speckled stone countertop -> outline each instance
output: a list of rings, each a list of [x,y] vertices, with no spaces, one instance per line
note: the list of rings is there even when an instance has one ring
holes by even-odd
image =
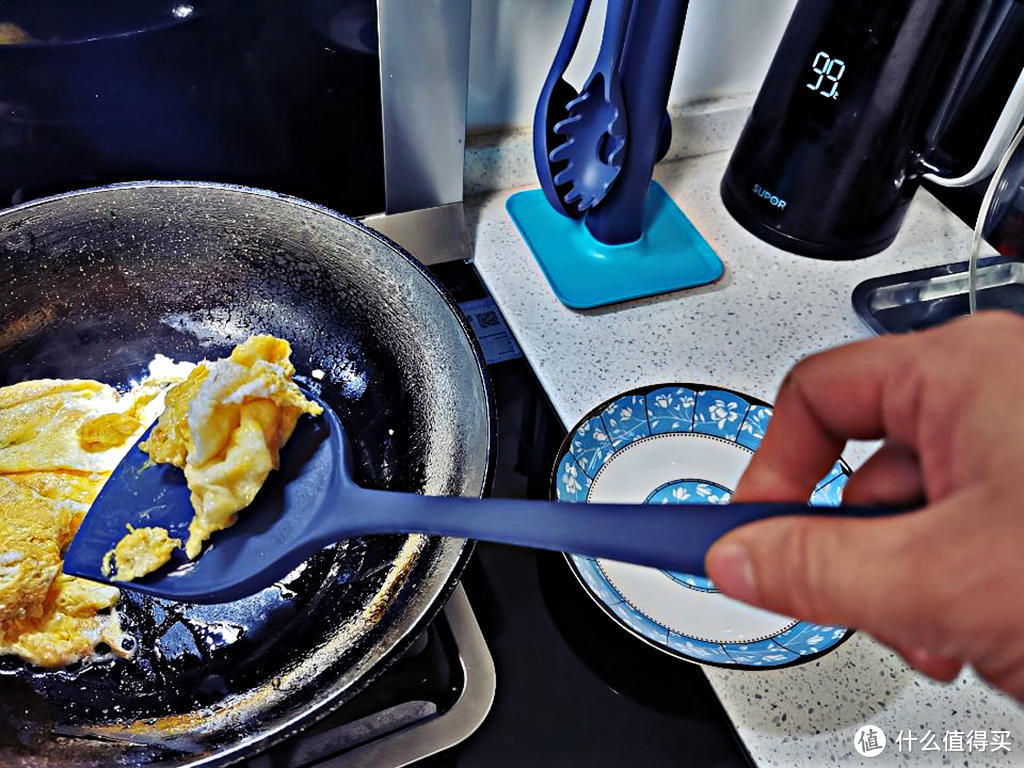
[[[724,260],[727,275],[713,286],[586,312],[569,310],[557,301],[503,208],[508,192],[479,199],[469,209],[476,264],[563,422],[570,428],[594,406],[621,392],[646,384],[680,381],[720,384],[770,401],[787,369],[803,355],[870,335],[851,307],[851,290],[865,278],[967,259],[972,235],[968,228],[926,193],[920,194],[895,245],[881,255],[856,262],[826,263],[782,253],[745,232],[725,211],[717,191],[729,154],[717,153],[661,166],[656,176]],[[812,663],[785,670],[750,672],[709,669],[705,672],[758,766],[841,765],[1024,765],[1024,708],[989,689],[968,671],[948,687],[923,678],[867,636],[858,634],[834,652]],[[1011,752],[941,752],[946,731],[1011,731]],[[870,760],[854,752],[854,733],[868,723],[881,727],[891,741],[884,753]],[[899,751],[893,742],[900,730],[936,734],[940,751]],[[855,467],[868,455],[869,446],[853,446],[846,456]]]

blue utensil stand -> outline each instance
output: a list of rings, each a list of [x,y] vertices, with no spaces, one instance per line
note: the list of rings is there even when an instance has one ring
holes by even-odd
[[[508,199],[506,207],[560,301],[574,309],[587,309],[711,283],[721,278],[724,272],[723,264],[710,246],[659,184],[651,182],[643,214],[643,233],[639,240],[621,245],[611,245],[600,242],[589,232],[584,221],[562,216],[549,205],[542,191],[534,190],[517,193]]]
[[[664,155],[671,135],[665,114],[689,0],[634,0],[621,63],[621,78],[628,133],[621,170],[603,198],[580,219],[568,215],[564,206],[553,206],[541,190],[522,192],[509,197],[506,207],[558,298],[571,309],[587,309],[707,284],[721,279],[725,268],[717,255],[663,188],[652,180],[654,166]],[[537,171],[543,181],[551,174],[540,125],[535,135]],[[576,152],[567,174],[586,175],[588,154]],[[599,162],[600,142],[592,148],[594,163]],[[557,60],[557,71],[563,71],[565,62]],[[548,183],[548,194],[560,193]],[[552,118],[545,100],[544,116]]]

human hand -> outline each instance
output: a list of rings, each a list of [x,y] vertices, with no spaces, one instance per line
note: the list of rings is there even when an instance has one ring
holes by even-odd
[[[848,480],[843,502],[852,505],[896,505],[920,509],[893,517],[861,520],[811,516],[773,519],[745,526],[720,539],[707,553],[707,573],[722,592],[759,607],[811,621],[852,626],[869,633],[896,650],[913,666],[936,679],[952,680],[966,663],[992,684],[1024,701],[1024,432],[1024,319],[1007,313],[987,313],[921,333],[868,340],[809,357],[794,368],[780,390],[766,437],[732,497],[734,501],[807,501],[815,485],[838,458],[848,439],[884,439],[884,445]]]

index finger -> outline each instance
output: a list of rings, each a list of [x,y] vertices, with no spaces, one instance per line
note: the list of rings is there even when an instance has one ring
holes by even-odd
[[[854,343],[806,358],[791,371],[778,394],[773,416],[761,445],[736,489],[733,501],[806,502],[817,484],[840,456],[848,439],[877,439],[886,435],[885,411],[886,394],[894,373],[901,370],[911,350],[908,337],[890,336]]]

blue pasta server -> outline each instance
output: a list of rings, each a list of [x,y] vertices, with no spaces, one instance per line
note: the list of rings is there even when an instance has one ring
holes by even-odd
[[[571,308],[586,309],[702,285],[718,280],[724,272],[721,260],[665,191],[652,180],[654,165],[667,153],[672,133],[666,110],[688,4],[687,0],[609,0],[601,49],[592,73],[580,93],[562,106],[552,100],[571,91],[561,79],[578,41],[589,3],[579,0],[573,5],[569,26],[537,106],[535,130],[535,158],[542,189],[519,193],[508,199],[507,208],[559,300]]]

